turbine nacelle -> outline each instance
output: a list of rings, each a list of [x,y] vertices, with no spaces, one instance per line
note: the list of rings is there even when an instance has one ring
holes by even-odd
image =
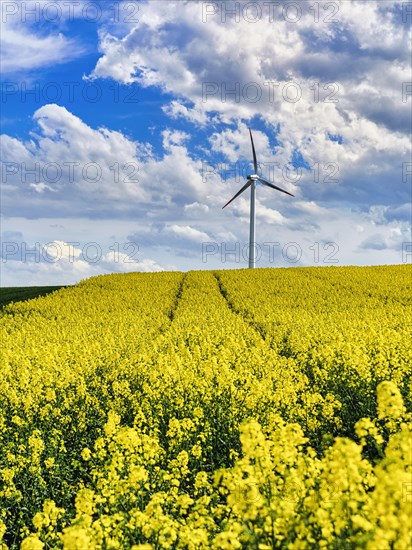
[[[259,176],[256,174],[250,174],[252,175],[247,175],[247,180],[250,180],[255,181],[259,179]]]

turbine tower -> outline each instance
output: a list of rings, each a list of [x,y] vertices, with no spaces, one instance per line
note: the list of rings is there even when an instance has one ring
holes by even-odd
[[[255,149],[251,129],[249,128],[250,137],[251,141],[253,156],[254,170],[254,174],[247,175],[247,181],[243,187],[221,208],[225,208],[227,206],[250,186],[251,188],[250,211],[250,226],[249,249],[249,268],[255,268],[255,204],[256,186],[258,181],[267,186],[294,197],[291,193],[265,180],[258,175],[258,168]]]

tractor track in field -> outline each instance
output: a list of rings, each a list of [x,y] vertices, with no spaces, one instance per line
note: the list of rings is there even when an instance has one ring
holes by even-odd
[[[184,273],[179,284],[178,288],[176,293],[174,302],[168,314],[171,323],[173,322],[177,308],[178,308],[181,297],[183,292],[183,287],[188,273]]]
[[[213,274],[217,282],[218,288],[220,293],[224,299],[227,305],[231,312],[239,317],[251,328],[264,340],[266,340],[266,336],[258,326],[252,320],[248,320],[235,306],[231,301],[218,273],[214,272]]]

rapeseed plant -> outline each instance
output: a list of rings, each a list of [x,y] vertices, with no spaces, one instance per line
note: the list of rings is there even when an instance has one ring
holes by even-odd
[[[366,268],[316,268],[118,275],[95,277],[45,297],[6,306],[0,316],[1,354],[0,405],[0,549],[44,550],[55,547],[70,550],[130,549],[134,550],[183,549],[355,548],[404,550],[411,546],[412,426],[410,319],[410,265]]]

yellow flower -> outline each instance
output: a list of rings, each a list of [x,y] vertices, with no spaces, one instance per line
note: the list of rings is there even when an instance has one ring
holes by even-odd
[[[77,493],[75,501],[75,505],[77,513],[80,514],[93,515],[95,508],[95,494],[93,490],[84,488]]]
[[[112,411],[111,410],[108,414],[108,418],[107,422],[104,427],[104,431],[105,431],[107,437],[109,437],[114,434],[117,430],[120,423],[120,417],[116,412]]]
[[[81,455],[84,461],[89,461],[92,455],[91,456],[91,452],[89,448],[86,447],[82,450]]]
[[[198,443],[197,443],[192,447],[191,452],[192,456],[193,456],[196,458],[200,458],[202,454],[202,449],[200,444]]]
[[[378,405],[378,419],[391,419],[398,420],[404,413],[404,406],[402,397],[398,388],[392,381],[384,381],[378,385],[377,391]]]
[[[29,537],[25,538],[22,542],[21,546],[21,550],[42,550],[44,547],[44,543],[35,535],[30,535]]]
[[[50,457],[44,461],[46,468],[49,469],[53,467],[55,463],[55,459],[54,457]]]
[[[80,527],[75,526],[73,527],[66,528],[61,536],[62,541],[64,550],[94,550],[96,546],[88,531],[88,529]]]
[[[7,528],[5,523],[0,519],[0,543],[3,539],[4,535],[6,532]]]

